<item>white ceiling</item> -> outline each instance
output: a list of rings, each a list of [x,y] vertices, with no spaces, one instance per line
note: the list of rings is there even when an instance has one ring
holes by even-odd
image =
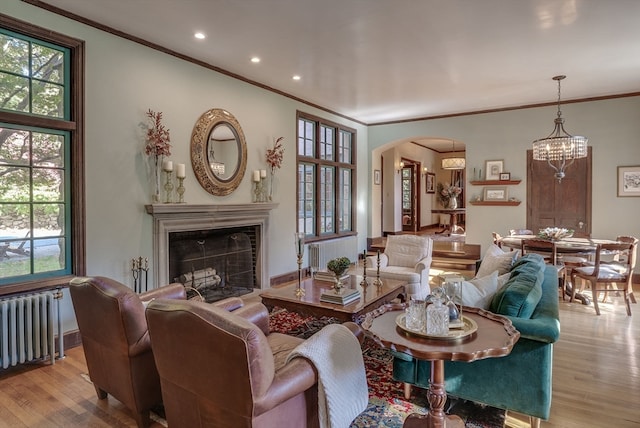
[[[367,124],[554,102],[557,98],[557,83],[550,78],[560,73],[568,76],[562,83],[562,100],[571,100],[634,93],[640,89],[640,0],[180,0],[44,0],[48,4],[120,31],[204,62],[226,71]],[[196,31],[206,33],[206,40],[196,40],[193,36]],[[261,58],[259,65],[249,62],[254,55]],[[298,82],[291,79],[294,74],[302,76]]]

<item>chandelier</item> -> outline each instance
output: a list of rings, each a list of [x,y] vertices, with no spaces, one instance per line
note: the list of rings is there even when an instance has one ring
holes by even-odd
[[[558,82],[558,99],[557,116],[554,122],[555,126],[553,132],[547,137],[533,141],[533,160],[546,161],[555,171],[554,177],[560,182],[565,176],[565,169],[573,163],[577,159],[587,157],[587,146],[588,138],[581,136],[573,136],[566,132],[563,125],[564,121],[560,107],[561,91],[560,82],[567,77],[561,74],[552,78]]]
[[[441,159],[441,168],[447,170],[456,170],[465,169],[466,165],[466,161],[465,158],[455,157],[449,157]],[[455,152],[455,141],[452,140],[453,148],[452,152]]]
[[[225,164],[216,160],[215,157],[213,149],[211,151],[211,158],[209,163],[210,165],[211,171],[216,175],[220,176],[224,175],[225,171]]]

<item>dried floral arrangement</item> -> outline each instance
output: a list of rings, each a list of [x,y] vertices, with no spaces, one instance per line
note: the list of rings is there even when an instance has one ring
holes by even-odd
[[[282,165],[284,152],[284,147],[282,143],[285,137],[279,137],[274,140],[274,146],[266,150],[266,161],[270,168],[272,176],[274,174],[276,169],[280,169]]]
[[[167,156],[171,156],[170,131],[162,123],[162,112],[155,112],[149,109],[145,115],[150,119],[151,123],[147,130],[146,139],[145,154],[157,157]]]

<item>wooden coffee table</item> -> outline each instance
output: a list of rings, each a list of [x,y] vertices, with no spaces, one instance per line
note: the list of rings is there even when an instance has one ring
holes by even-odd
[[[343,305],[320,302],[320,294],[331,289],[332,283],[306,278],[301,285],[305,291],[305,295],[301,297],[296,297],[295,291],[298,286],[297,282],[287,285],[270,289],[260,293],[263,304],[270,309],[277,306],[297,313],[319,317],[325,316],[337,318],[342,321],[354,321],[360,316],[398,297],[404,300],[404,296],[406,281],[382,279],[383,286],[370,285],[364,288],[360,286],[362,276],[352,274],[346,288],[359,288],[361,295],[360,299],[347,305]],[[368,278],[368,282],[372,284],[373,278]]]

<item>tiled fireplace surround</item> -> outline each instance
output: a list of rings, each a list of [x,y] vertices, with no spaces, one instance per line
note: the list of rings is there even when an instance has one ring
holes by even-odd
[[[172,282],[169,270],[169,257],[170,233],[177,232],[203,231],[251,226],[256,226],[257,234],[255,240],[256,282],[255,286],[260,289],[269,287],[268,254],[265,247],[266,239],[269,234],[269,219],[271,210],[277,207],[278,203],[253,203],[249,204],[226,204],[220,205],[198,204],[155,204],[146,206],[146,210],[153,218],[153,268],[155,287]]]

